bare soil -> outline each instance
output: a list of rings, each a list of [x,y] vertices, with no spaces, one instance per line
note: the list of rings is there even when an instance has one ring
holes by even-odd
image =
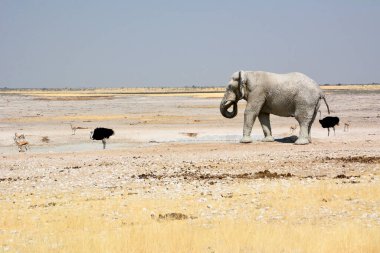
[[[162,185],[164,181],[182,181],[208,185],[221,181],[255,180],[259,178],[275,179],[292,177],[303,178],[327,177],[335,179],[337,175],[360,176],[378,174],[380,155],[380,93],[375,90],[339,90],[326,91],[332,114],[340,117],[341,123],[334,134],[328,138],[326,129],[321,128],[317,119],[312,128],[313,143],[306,146],[297,146],[293,144],[297,137],[290,134],[290,126],[297,122],[292,118],[271,117],[272,127],[276,141],[272,143],[259,142],[263,136],[258,122],[254,125],[253,136],[256,142],[249,144],[239,144],[242,128],[244,102],[240,103],[238,116],[231,120],[223,118],[218,111],[220,99],[200,98],[173,95],[168,97],[121,94],[111,100],[98,94],[90,100],[52,100],[32,94],[3,94],[0,98],[1,106],[6,109],[0,119],[0,152],[2,159],[0,170],[0,185],[3,194],[36,189],[43,190],[67,190],[77,187],[122,186],[129,183]],[[108,140],[107,149],[102,151],[102,143],[89,140],[89,131],[98,126],[113,128],[117,133]],[[13,143],[14,132],[25,134],[31,149],[21,154]],[[73,136],[69,123],[88,129],[78,129]],[[343,122],[349,122],[350,126],[349,131],[343,132]],[[324,117],[327,113],[323,104],[320,108]],[[56,93],[52,98],[58,98]]]
[[[380,92],[376,90],[329,90],[325,93],[333,115],[340,117],[340,125],[328,138],[327,131],[321,127],[317,118],[312,127],[312,145],[298,146],[293,144],[297,137],[290,133],[290,127],[296,123],[295,119],[271,116],[272,128],[276,141],[271,143],[260,141],[263,136],[259,122],[255,123],[253,131],[254,142],[250,144],[240,144],[245,102],[239,103],[239,115],[233,119],[224,119],[219,112],[219,105],[222,94],[215,98],[200,97],[189,95],[152,96],[123,94],[110,96],[52,99],[31,94],[0,94],[1,115],[0,120],[0,204],[13,204],[15,208],[44,209],[55,208],[60,205],[70,206],[69,197],[58,200],[54,196],[76,192],[107,200],[118,194],[123,198],[156,199],[171,199],[191,196],[207,206],[200,211],[187,211],[192,202],[184,202],[182,210],[153,210],[152,218],[158,221],[185,220],[219,217],[240,217],[250,213],[248,206],[264,207],[256,203],[264,200],[263,192],[284,191],[293,184],[309,187],[323,182],[344,187],[349,186],[380,187]],[[314,220],[316,216],[324,224],[331,224],[341,219],[365,221],[373,226],[380,226],[380,197],[366,201],[351,202],[338,208],[339,212],[348,211],[340,216],[336,213],[316,211],[305,214],[304,220]],[[107,149],[103,151],[101,142],[89,140],[89,132],[96,127],[111,127],[116,133],[107,142]],[[19,152],[13,140],[15,132],[25,134],[31,150]],[[270,214],[262,219],[257,215],[255,220],[268,222],[281,216],[267,208],[263,212]],[[243,195],[245,186],[259,194],[253,202],[251,194]],[[217,199],[230,199],[232,204],[215,207]],[[28,202],[28,196],[40,196],[44,199],[37,204]],[[88,129],[78,129],[73,136],[69,123]],[[363,209],[363,214],[350,213],[355,207]],[[322,117],[327,116],[326,107],[321,104]],[[321,203],[330,202],[334,198],[322,197]],[[345,122],[351,124],[348,131],[342,130]]]

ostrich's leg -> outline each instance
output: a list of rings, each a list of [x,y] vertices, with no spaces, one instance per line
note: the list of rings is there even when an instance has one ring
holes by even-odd
[[[106,139],[102,139],[103,147],[104,150],[106,147]]]

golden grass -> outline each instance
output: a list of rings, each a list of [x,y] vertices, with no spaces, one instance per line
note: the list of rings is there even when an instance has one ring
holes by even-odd
[[[324,90],[364,90],[380,90],[380,85],[330,85],[328,86],[322,86],[320,87]]]
[[[198,87],[194,88],[190,87],[174,88],[167,87],[163,88],[101,88],[74,90],[64,89],[60,90],[52,89],[34,89],[12,90],[4,90],[0,91],[0,94],[14,94],[35,96],[37,97],[54,99],[54,97],[96,97],[100,98],[104,97],[121,96],[139,95],[160,96],[184,96],[203,97],[216,98],[221,97],[225,90],[224,86],[219,87]],[[320,87],[324,90],[380,90],[380,85],[328,85]]]
[[[55,116],[44,116],[22,117],[4,118],[0,118],[0,122],[20,122],[24,123],[29,122],[50,122],[54,121],[59,122],[85,121],[101,121],[124,120],[129,120],[139,122],[139,124],[180,124],[193,123],[197,118],[197,117],[174,115],[132,115],[130,114],[126,115],[122,114],[104,115],[99,115],[77,115]]]
[[[58,121],[62,121],[66,122],[83,120],[84,121],[88,120],[93,121],[98,121],[117,120],[126,119],[127,117],[128,116],[119,114],[114,114],[116,115],[78,115],[56,116],[42,116],[24,117],[4,118],[0,119],[0,122],[39,122]],[[133,117],[136,118],[138,117]]]
[[[198,93],[223,92],[226,89],[223,87],[216,87],[194,88],[188,88],[185,87],[181,88],[106,88],[86,89],[82,89],[68,90],[64,89],[60,90],[52,89],[38,89],[8,90],[4,90],[0,91],[0,94],[17,94],[39,96],[43,97],[48,96],[54,97],[55,96],[93,96],[116,95],[125,95],[142,94],[159,93],[157,94],[172,93],[176,94],[187,93],[189,94]]]
[[[51,89],[41,90],[36,89],[26,90],[6,90],[0,91],[0,94],[12,94],[32,96],[39,100],[66,101],[84,100],[105,99],[111,99],[117,96],[141,96],[170,97],[174,96],[179,97],[192,97],[197,98],[222,99],[226,87],[206,87],[202,88],[198,87],[199,88],[101,88],[93,89],[71,90],[64,90],[66,89],[58,90]],[[337,90],[368,91],[375,91],[380,90],[380,85],[330,85],[328,86],[321,86],[322,90],[330,91]]]
[[[380,252],[380,222],[373,219],[360,218],[367,213],[375,213],[379,216],[379,208],[380,184],[336,184],[339,180],[316,181],[305,185],[300,181],[291,179],[275,181],[265,180],[266,184],[259,190],[251,188],[256,182],[243,182],[237,185],[232,198],[210,198],[207,203],[199,202],[200,195],[185,193],[176,197],[163,194],[159,197],[136,195],[129,191],[90,190],[78,192],[36,195],[0,195],[0,252],[181,252],[356,252]],[[192,219],[168,221],[157,221],[156,216],[171,212],[177,212],[198,218]],[[236,215],[218,215],[211,212],[207,204],[220,213],[232,209],[236,210]],[[203,216],[208,212],[211,216]]]
[[[186,97],[205,98],[222,98],[224,93],[224,88],[223,91],[219,91],[218,93],[206,93],[208,92],[200,93],[182,93],[170,94],[172,93],[164,94],[146,94],[146,96],[163,97],[170,97],[174,96],[179,97]]]
[[[111,99],[115,97],[113,95],[93,94],[88,94],[90,95],[84,94],[79,94],[75,95],[69,94],[62,94],[64,95],[56,94],[52,95],[48,94],[43,94],[34,99],[37,100],[56,101],[81,101],[86,100],[107,99]]]

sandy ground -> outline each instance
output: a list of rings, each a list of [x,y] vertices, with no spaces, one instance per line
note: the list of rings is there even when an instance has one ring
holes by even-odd
[[[18,214],[31,209],[41,212],[62,206],[77,209],[70,201],[70,196],[77,195],[82,199],[111,199],[115,196],[132,201],[145,201],[164,200],[154,205],[142,204],[140,211],[129,210],[131,215],[136,211],[155,220],[167,213],[177,212],[200,220],[248,217],[256,222],[317,223],[321,225],[334,224],[344,221],[380,228],[380,91],[376,89],[328,89],[325,93],[333,115],[340,117],[341,123],[328,138],[326,129],[321,128],[319,122],[314,122],[312,130],[313,143],[305,146],[298,146],[293,144],[299,129],[294,134],[290,134],[290,126],[297,124],[295,119],[271,116],[272,130],[276,141],[272,143],[259,142],[263,135],[258,120],[254,125],[253,136],[256,141],[250,144],[240,144],[245,102],[240,102],[238,116],[234,119],[224,119],[219,112],[220,94],[197,96],[192,94],[163,96],[119,94],[103,96],[61,99],[58,95],[50,96],[26,93],[4,94],[0,95],[1,114],[0,119],[0,203],[3,207],[1,216]],[[294,186],[309,192],[317,185],[322,193],[313,199],[317,204],[294,198],[297,205],[292,212],[275,206],[269,198],[289,191]],[[28,244],[21,235],[29,232],[0,219],[0,252],[15,251]],[[107,149],[103,151],[101,142],[89,140],[89,131],[99,126],[113,128],[116,134],[107,142]],[[31,148],[26,152],[19,152],[13,141],[14,132],[25,134]],[[82,128],[73,135],[69,123]],[[321,104],[322,117],[327,116],[326,107]],[[350,123],[349,131],[343,131],[344,122]],[[164,204],[171,200],[176,201],[175,205]],[[49,142],[41,141],[47,135]]]

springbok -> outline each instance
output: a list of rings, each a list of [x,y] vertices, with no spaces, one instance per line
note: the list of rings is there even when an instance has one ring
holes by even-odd
[[[25,136],[26,135],[22,134],[15,133],[15,139],[19,139],[17,140],[24,139],[25,141]]]
[[[76,131],[76,130],[81,129],[88,129],[88,128],[77,126],[73,126],[71,122],[70,124],[72,131],[72,135],[75,135]]]
[[[22,152],[27,151],[29,146],[29,141],[28,143],[25,139],[23,140],[17,140],[16,136],[14,139],[16,145],[18,146],[19,152]],[[24,148],[25,150],[22,149]]]
[[[344,125],[344,132],[348,131],[346,132],[348,132],[350,125],[350,123],[349,122],[345,122]]]
[[[299,126],[295,125],[291,125],[293,126],[290,126],[290,134],[294,134],[293,133],[297,128]]]

